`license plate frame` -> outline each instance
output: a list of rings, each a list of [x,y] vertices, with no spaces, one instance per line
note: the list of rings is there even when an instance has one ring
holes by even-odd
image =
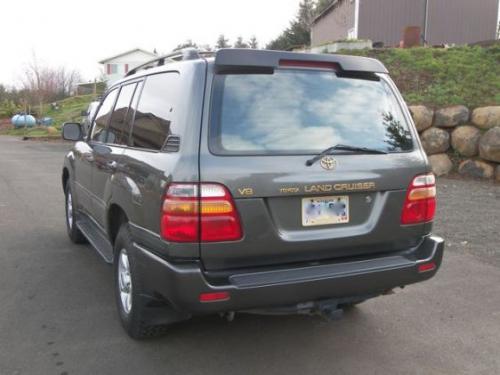
[[[327,225],[333,225],[349,223],[350,219],[349,204],[349,196],[345,195],[339,195],[336,196],[305,197],[301,199],[301,210],[302,226],[307,227]]]

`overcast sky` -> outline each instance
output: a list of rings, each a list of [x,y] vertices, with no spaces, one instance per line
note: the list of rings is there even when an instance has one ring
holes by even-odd
[[[296,14],[300,0],[193,0],[189,1],[151,0],[5,0],[1,4],[0,39],[0,83],[11,85],[18,83],[24,68],[34,52],[40,61],[55,66],[65,65],[79,70],[85,79],[92,79],[100,74],[97,61],[136,47],[166,53],[188,38],[198,43],[214,45],[219,34],[224,33],[232,42],[240,35],[247,39],[255,35],[262,46],[279,34]]]

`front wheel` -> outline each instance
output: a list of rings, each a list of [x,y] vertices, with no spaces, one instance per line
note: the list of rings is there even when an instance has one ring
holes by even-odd
[[[142,276],[137,264],[131,237],[127,223],[124,223],[119,230],[115,243],[114,250],[114,278],[116,302],[122,325],[131,338],[138,339],[157,336],[165,333],[167,326],[154,324],[148,317],[148,310],[146,298],[143,296],[147,295],[142,284]]]
[[[72,242],[78,244],[87,242],[85,237],[76,225],[76,213],[75,208],[72,191],[69,182],[67,182],[65,190],[65,201],[66,223],[67,231],[68,235]]]

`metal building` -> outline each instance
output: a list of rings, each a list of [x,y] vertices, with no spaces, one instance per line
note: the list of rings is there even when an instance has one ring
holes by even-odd
[[[404,29],[409,26],[419,26],[422,31],[422,38],[431,45],[446,44],[464,44],[495,39],[499,22],[499,14],[500,0],[333,0],[332,4],[315,19],[312,26],[311,35],[312,46],[317,46],[344,39],[369,39],[375,42],[382,42],[386,45],[391,46],[398,45],[403,37]]]

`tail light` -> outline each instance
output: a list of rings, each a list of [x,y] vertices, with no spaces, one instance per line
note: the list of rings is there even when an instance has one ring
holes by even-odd
[[[239,240],[242,236],[241,226],[238,213],[231,195],[227,188],[222,185],[209,183],[195,184],[174,183],[169,185],[163,201],[161,221],[161,234],[164,239],[174,242],[214,242]]]
[[[436,193],[435,178],[433,174],[418,175],[414,178],[408,188],[401,217],[401,224],[415,224],[429,222],[433,220],[435,214],[436,204]]]
[[[222,292],[201,293],[199,296],[199,301],[202,302],[211,302],[222,301],[226,301],[230,299],[230,295],[229,292],[224,291]]]
[[[419,273],[423,273],[433,271],[437,268],[437,265],[433,262],[428,262],[430,263],[425,263],[418,265],[418,271]]]
[[[321,69],[325,69],[337,71],[340,70],[338,64],[333,62],[321,61],[311,61],[295,60],[281,59],[278,64],[283,67],[298,68],[306,68]]]

